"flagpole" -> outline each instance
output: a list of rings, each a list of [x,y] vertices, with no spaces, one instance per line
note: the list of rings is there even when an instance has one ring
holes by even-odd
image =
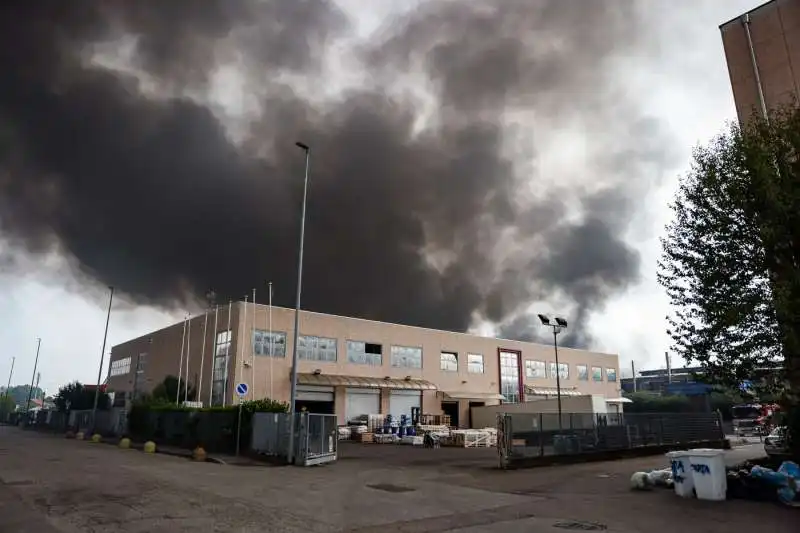
[[[248,394],[251,400],[256,400],[255,385],[255,364],[256,360],[255,353],[255,338],[254,331],[256,327],[256,288],[252,288],[252,299],[253,311],[252,315],[253,327],[249,333],[251,342],[251,374],[250,387]]]
[[[222,403],[223,407],[227,405],[227,391],[229,375],[229,370],[230,350],[232,343],[231,325],[232,305],[232,300],[229,300],[228,317],[227,323],[226,342],[227,345],[225,359],[225,370],[223,384],[223,396]]]
[[[272,401],[274,399],[273,388],[273,360],[274,356],[273,349],[274,344],[273,342],[272,319],[272,310],[273,288],[271,280],[268,284],[269,295],[268,320],[269,346],[269,397]]]
[[[239,374],[239,377],[237,381],[237,385],[244,380],[244,367],[246,352],[245,346],[246,344],[245,342],[241,342],[242,347],[241,350],[241,359],[240,364],[237,365],[237,369]],[[244,314],[243,319],[245,334],[246,336],[247,330],[247,307],[249,295],[245,295],[244,300]],[[241,398],[239,398],[239,403],[241,403]]]
[[[191,328],[191,324],[193,317],[190,316],[188,320],[187,332],[186,347],[185,373],[184,380],[184,402],[188,401],[188,390],[190,374],[189,372],[190,354]]]
[[[198,385],[197,396],[196,401],[201,401],[202,395],[202,386],[204,366],[205,355],[206,347],[207,331],[208,315],[209,308],[207,306],[204,315],[203,339],[202,343],[201,356],[200,372],[198,381]]]
[[[213,404],[213,391],[214,375],[216,367],[216,358],[218,355],[218,319],[219,305],[215,305],[215,312],[213,336],[212,361],[212,366],[210,374],[209,393],[209,400],[208,405],[210,408]],[[202,373],[201,378],[202,380]]]
[[[179,372],[177,385],[176,398],[175,403],[178,404],[180,403],[180,396],[181,380],[183,365],[183,360],[186,335],[187,320],[188,316],[185,315],[184,319],[182,340],[181,347],[179,366]]]

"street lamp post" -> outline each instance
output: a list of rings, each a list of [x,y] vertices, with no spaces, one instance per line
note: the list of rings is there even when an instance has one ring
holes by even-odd
[[[107,341],[107,337],[113,300],[114,291],[114,287],[109,287],[110,292],[108,308],[101,353],[101,357],[98,371],[98,375],[94,398],[91,418],[92,420],[92,433],[94,433],[96,429],[96,414],[98,406],[100,390],[106,345]]]
[[[296,300],[294,322],[294,335],[291,374],[290,402],[289,411],[290,417],[288,447],[287,459],[290,464],[294,461],[295,415],[295,410],[297,382],[299,330],[299,317],[301,301],[305,224],[310,161],[310,147],[304,143],[296,142],[296,146],[305,152],[305,170],[301,214],[297,272]]]
[[[567,321],[563,318],[559,317],[555,317],[553,321],[546,315],[542,314],[538,314],[538,317],[543,325],[552,328],[553,336],[556,372],[557,403],[558,415],[558,424],[560,432],[563,429],[562,424],[562,407],[560,381],[560,367],[558,357],[558,344],[557,340],[558,336],[568,325]]]

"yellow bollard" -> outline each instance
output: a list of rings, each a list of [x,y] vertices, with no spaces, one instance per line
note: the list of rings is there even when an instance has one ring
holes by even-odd
[[[200,446],[199,446],[194,449],[192,456],[192,460],[202,462],[206,461],[207,457],[206,451]]]
[[[131,444],[131,442],[129,438],[122,438],[119,443],[119,447],[122,449],[129,449]]]
[[[75,439],[78,440],[84,440],[84,432],[80,431],[75,434]]]
[[[143,451],[146,453],[150,453],[151,454],[156,452],[156,444],[152,441],[147,441],[144,445]]]
[[[96,443],[100,443],[102,439],[102,437],[100,434],[96,433],[94,434],[93,434],[91,438],[91,442]]]

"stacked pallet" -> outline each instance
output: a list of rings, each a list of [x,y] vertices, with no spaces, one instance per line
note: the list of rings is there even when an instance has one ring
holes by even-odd
[[[364,432],[360,433],[353,433],[353,439],[355,442],[366,443],[374,443],[374,433],[370,432]]]
[[[447,446],[471,448],[486,447],[493,447],[497,445],[496,432],[489,428],[489,430],[477,430],[473,429],[465,430],[456,430],[452,431],[449,437],[441,441],[441,445]]]
[[[450,435],[450,430],[449,426],[445,425],[429,425],[419,424],[416,429],[418,434],[427,433],[431,433],[440,437],[446,437]]]

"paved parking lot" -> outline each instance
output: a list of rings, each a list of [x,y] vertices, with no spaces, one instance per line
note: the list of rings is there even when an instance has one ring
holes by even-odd
[[[4,533],[38,533],[107,531],[160,533],[192,531],[249,532],[383,532],[390,530],[406,533],[456,531],[475,533],[494,531],[563,531],[555,526],[576,522],[593,523],[619,533],[673,531],[676,526],[687,532],[728,533],[733,528],[758,528],[775,533],[796,531],[796,512],[771,505],[745,502],[709,503],[679,500],[667,490],[636,494],[627,487],[632,471],[664,465],[663,457],[502,472],[491,468],[493,450],[447,449],[433,450],[382,445],[344,445],[341,461],[334,465],[313,468],[224,466],[138,452],[14,429],[0,426],[0,530]],[[731,461],[759,454],[758,446],[745,446],[731,452]]]

